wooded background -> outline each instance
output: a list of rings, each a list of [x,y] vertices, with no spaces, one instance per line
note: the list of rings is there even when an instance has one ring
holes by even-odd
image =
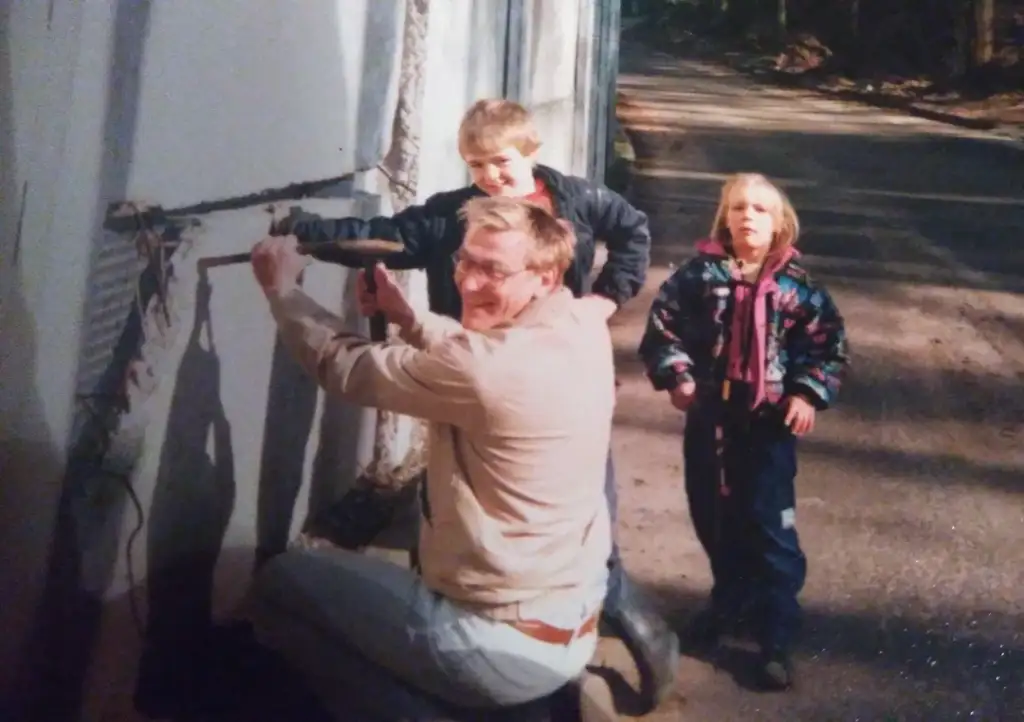
[[[1020,0],[624,0],[624,12],[657,16],[666,28],[688,23],[693,31],[733,35],[763,44],[774,42],[782,46],[806,46],[807,52],[795,54],[796,61],[810,65],[827,64],[830,71],[854,75],[885,73],[904,75],[927,75],[936,80],[1019,86],[1024,85],[1024,3]]]

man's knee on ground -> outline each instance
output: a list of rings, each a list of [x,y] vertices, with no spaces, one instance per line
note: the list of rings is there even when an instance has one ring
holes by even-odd
[[[250,590],[250,595],[253,602],[257,604],[277,604],[286,603],[289,596],[288,589],[296,585],[295,574],[293,570],[296,564],[302,564],[301,556],[306,553],[303,551],[290,551],[276,556],[265,563],[261,569],[254,576]]]
[[[305,624],[316,624],[316,606],[313,600],[318,578],[322,579],[330,570],[321,550],[294,550],[279,555],[268,561],[255,575],[250,588],[248,604],[250,618],[260,638],[269,644],[271,639],[276,638],[280,626],[291,627],[298,621]]]

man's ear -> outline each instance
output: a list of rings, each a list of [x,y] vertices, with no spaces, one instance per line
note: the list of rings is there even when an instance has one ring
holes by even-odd
[[[549,292],[558,286],[561,280],[557,272],[551,268],[538,275],[542,292],[545,293]]]

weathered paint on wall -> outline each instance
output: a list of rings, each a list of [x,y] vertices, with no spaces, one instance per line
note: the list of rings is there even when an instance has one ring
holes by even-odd
[[[368,450],[366,411],[338,402],[328,403],[277,343],[266,303],[247,265],[211,266],[217,259],[249,247],[266,229],[268,215],[263,207],[206,214],[186,231],[173,259],[174,277],[168,296],[175,322],[145,341],[159,367],[157,386],[122,421],[121,439],[138,433],[140,454],[131,479],[145,516],[145,529],[135,542],[132,570],[124,553],[119,554],[109,587],[96,658],[90,668],[86,719],[125,718],[131,699],[142,644],[129,612],[130,594],[146,609],[150,624],[166,623],[184,630],[210,616],[225,617],[241,602],[258,548],[279,552],[297,532],[309,506],[333,497]],[[344,268],[314,263],[304,275],[304,288],[326,307],[340,312],[357,331],[364,325],[352,306],[351,275]],[[374,212],[375,200],[307,201],[310,210],[330,215],[364,215]],[[123,545],[139,519],[131,511],[124,515],[120,537]],[[148,575],[148,589],[138,586]]]

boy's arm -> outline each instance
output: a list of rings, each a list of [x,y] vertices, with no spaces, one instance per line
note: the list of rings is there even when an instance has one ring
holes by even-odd
[[[596,239],[605,241],[607,249],[607,259],[602,270],[593,285],[592,292],[610,299],[620,306],[634,297],[643,286],[650,261],[651,240],[647,216],[633,206],[620,195],[602,185],[591,185],[585,191],[589,207],[589,219]]]
[[[296,213],[275,223],[272,231],[272,235],[295,235],[300,243],[318,245],[335,241],[374,238],[398,242],[403,245],[404,250],[387,258],[386,265],[396,270],[423,269],[435,253],[447,253],[453,251],[443,246],[447,235],[453,232],[449,225],[458,223],[457,214],[458,204],[450,199],[451,194],[438,194],[428,199],[423,205],[413,205],[390,217],[383,216],[366,219],[355,217],[330,219],[306,212]],[[337,249],[331,249],[315,254],[317,257],[351,267],[361,267],[364,259],[359,255]]]
[[[684,328],[695,321],[695,301],[699,296],[700,275],[691,264],[686,264],[663,283],[651,307],[646,328],[639,347],[639,354],[646,368],[647,375],[655,390],[671,391],[684,382],[693,381],[692,371],[693,359],[682,338]]]
[[[344,331],[342,320],[322,307],[296,287],[287,292],[270,296],[270,306],[284,344],[306,372],[318,381],[327,393],[353,403],[466,428],[481,425],[484,414],[477,387],[473,358],[467,346],[454,339],[449,343],[440,343],[427,350],[419,350],[410,345],[373,343],[362,337]]]
[[[807,298],[803,303],[805,318],[792,328],[787,344],[791,359],[786,380],[787,393],[801,395],[818,410],[824,410],[834,402],[839,390],[843,374],[850,361],[844,321],[827,291],[820,287],[812,287]]]

